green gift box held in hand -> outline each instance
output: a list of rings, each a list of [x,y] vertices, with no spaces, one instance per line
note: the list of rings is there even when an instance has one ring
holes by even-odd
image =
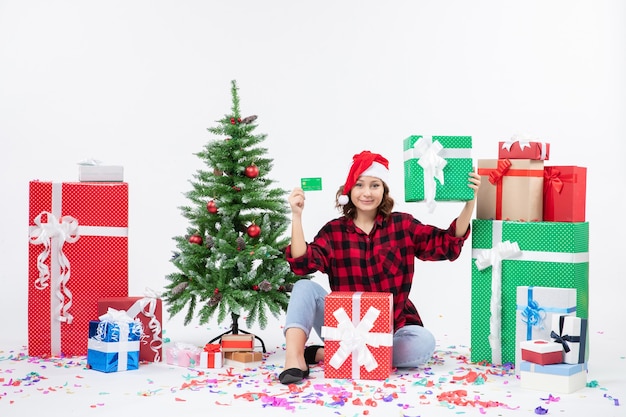
[[[403,143],[404,155],[404,168],[405,202],[426,201],[428,208],[432,212],[436,205],[435,201],[467,201],[474,198],[473,190],[467,186],[467,176],[473,169],[471,155],[472,140],[471,136],[435,136],[429,137],[414,135],[405,139]]]
[[[517,286],[576,288],[576,316],[583,318],[588,318],[589,300],[589,255],[588,251],[589,223],[499,221],[474,219],[472,223],[471,348],[471,362],[486,362],[498,365],[515,362],[516,332]]]

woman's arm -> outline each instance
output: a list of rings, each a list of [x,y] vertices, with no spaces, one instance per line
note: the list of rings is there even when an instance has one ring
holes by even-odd
[[[466,202],[460,214],[457,218],[455,236],[458,237],[462,237],[467,233],[473,213],[476,201],[477,192],[480,186],[481,180],[481,176],[473,171],[469,173],[469,181],[468,186],[474,190],[474,198]]]
[[[307,245],[304,237],[304,233],[302,223],[302,214],[304,206],[304,199],[305,201],[304,191],[300,188],[294,188],[288,200],[291,207],[292,213],[291,249],[291,256],[295,258],[301,257],[306,253]]]

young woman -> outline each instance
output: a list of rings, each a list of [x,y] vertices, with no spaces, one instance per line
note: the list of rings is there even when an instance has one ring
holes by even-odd
[[[415,367],[429,361],[435,349],[435,337],[424,326],[416,308],[409,298],[413,278],[415,258],[426,261],[455,260],[459,256],[464,242],[469,236],[469,227],[475,204],[475,198],[466,202],[459,216],[445,229],[423,224],[408,213],[393,212],[394,201],[390,196],[387,184],[389,175],[388,160],[378,154],[365,151],[353,156],[353,162],[345,184],[337,192],[337,206],[344,215],[325,224],[310,244],[305,241],[302,223],[305,195],[301,188],[294,189],[289,198],[292,214],[292,234],[286,257],[294,273],[304,275],[319,271],[327,275],[331,291],[389,292],[393,294],[394,333],[393,340],[393,367]],[[305,346],[312,328],[319,336],[323,325],[326,290],[313,280],[303,279],[294,285],[287,311],[284,332],[286,343],[285,369],[278,377],[283,384],[299,383],[309,375],[309,366],[324,359],[324,346]],[[468,186],[474,190],[474,197],[480,185],[480,176],[470,171]]]

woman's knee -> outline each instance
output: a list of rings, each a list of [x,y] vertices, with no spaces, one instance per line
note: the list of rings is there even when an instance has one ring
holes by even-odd
[[[415,367],[427,362],[432,356],[436,347],[436,341],[433,334],[428,330],[420,326],[407,326],[404,328],[400,329],[394,334],[393,347],[393,358],[394,366],[401,367]]]

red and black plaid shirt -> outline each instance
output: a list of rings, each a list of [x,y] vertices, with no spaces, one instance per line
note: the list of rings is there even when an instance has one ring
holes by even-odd
[[[393,212],[386,221],[379,215],[371,232],[367,235],[355,226],[352,219],[342,217],[328,222],[318,233],[312,242],[308,244],[306,254],[298,258],[291,257],[291,247],[287,247],[286,258],[295,274],[304,275],[319,271],[328,275],[331,291],[340,291],[389,292],[393,294],[394,306],[394,326],[396,330],[407,324],[424,325],[416,308],[409,298],[414,271],[415,258],[426,261],[455,260],[459,256],[464,242],[469,236],[469,229],[463,237],[455,237],[456,218],[447,230],[423,224],[410,214]]]

